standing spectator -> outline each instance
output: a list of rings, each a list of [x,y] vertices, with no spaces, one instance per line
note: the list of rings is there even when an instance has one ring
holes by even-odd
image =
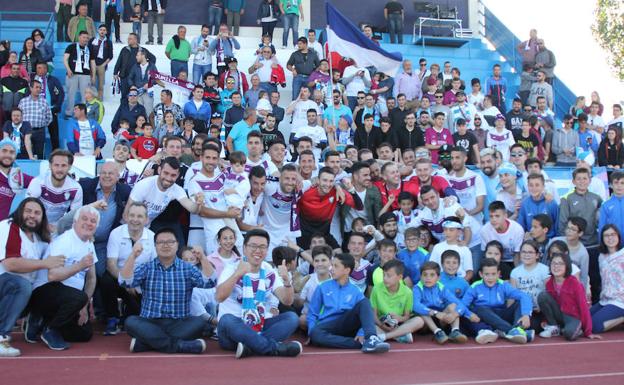
[[[186,118],[193,118],[195,130],[199,132],[206,133],[208,129],[209,122],[212,115],[211,107],[209,103],[203,100],[204,90],[201,85],[195,85],[192,94],[192,99],[185,103],[183,113]]]
[[[175,121],[179,124],[184,117],[182,107],[172,101],[172,92],[166,88],[161,91],[160,98],[161,102],[155,106],[151,115],[150,116],[150,120],[154,127],[157,128],[161,126],[164,119],[164,114],[168,111],[173,111]]]
[[[449,129],[444,127],[445,119],[444,114],[439,112],[434,114],[434,122],[432,127],[428,128],[425,132],[425,146],[431,151],[431,159],[433,164],[438,164],[438,150],[445,144],[450,146],[454,145],[453,137]]]
[[[273,69],[279,65],[276,55],[272,52],[271,48],[264,46],[261,50],[254,63],[249,69],[249,73],[259,76],[260,83],[260,88],[270,93],[270,92],[277,91],[277,86],[272,80]]]
[[[573,130],[572,125],[574,123],[572,115],[566,114],[563,119],[564,125],[562,128],[557,129],[554,133],[553,138],[552,151],[556,157],[556,166],[565,166],[576,167],[576,148],[579,147],[579,137],[577,132]],[[621,141],[618,146],[621,147]]]
[[[102,158],[101,152],[106,143],[106,135],[98,123],[87,118],[87,110],[85,104],[76,104],[74,107],[74,119],[68,120],[68,128],[72,130],[73,141],[68,141],[67,146],[70,151],[76,156],[95,156],[97,160]]]
[[[287,47],[289,30],[292,30],[293,42],[293,46],[298,45],[298,28],[299,18],[302,22],[304,21],[302,0],[280,0],[280,10],[283,17],[283,25],[282,46],[283,50]]]
[[[533,83],[537,81],[537,77],[534,71],[533,65],[523,64],[523,68],[520,77],[521,81],[520,86],[518,90],[518,95],[524,105],[528,104],[529,97]]]
[[[124,288],[141,288],[143,296],[140,316],[129,316],[125,323],[128,333],[133,337],[130,344],[130,350],[134,353],[155,350],[166,353],[185,353],[200,354],[206,349],[206,344],[200,337],[206,323],[201,317],[190,317],[190,307],[192,287],[210,288],[215,286],[216,275],[212,266],[200,249],[193,249],[198,254],[201,266],[201,271],[177,256],[178,241],[173,230],[164,228],[154,234],[157,258],[135,267],[136,258],[143,253],[143,245],[137,242],[119,274],[119,283]]]
[[[225,0],[224,12],[226,16],[227,24],[228,28],[233,31],[234,36],[238,36],[240,27],[240,20],[241,16],[245,13],[246,0]]]
[[[157,42],[161,46],[163,42],[163,28],[167,3],[168,0],[142,0],[142,9],[145,11],[143,16],[147,17],[148,27],[148,40],[145,44],[150,45],[154,43],[153,32],[154,26],[154,22],[156,22],[158,31]]]
[[[276,122],[276,127],[279,127],[279,125],[284,119],[285,114],[285,110],[284,108],[279,106],[280,96],[281,96],[279,92],[277,91],[272,91],[270,94],[270,99],[272,110],[273,115],[275,116]]]
[[[243,119],[233,126],[226,140],[226,145],[227,149],[230,153],[234,151],[241,151],[247,155],[247,135],[252,131],[260,131],[259,127],[257,123],[257,119],[256,110],[252,108],[246,108],[244,112]]]
[[[47,62],[37,63],[36,73],[34,79],[39,81],[42,85],[41,96],[47,101],[50,106],[52,115],[52,120],[48,127],[52,149],[53,150],[59,148],[59,137],[58,114],[60,113],[65,96],[64,89],[59,79],[49,74]]]
[[[42,61],[47,63],[51,63],[54,58],[54,48],[51,41],[47,40],[46,42],[43,32],[39,29],[35,29],[32,33],[32,38],[34,42],[34,46],[38,49],[41,56]]]
[[[68,88],[68,96],[65,111],[66,117],[71,116],[76,92],[80,90],[81,101],[84,101],[85,90],[89,86],[95,75],[94,61],[90,60],[90,50],[87,44],[89,36],[84,30],[79,33],[79,38],[77,43],[68,45],[64,54],[64,65],[66,70],[67,76],[66,84]],[[87,7],[83,5],[82,8]]]
[[[357,96],[359,92],[365,92],[371,85],[371,80],[370,75],[367,69],[362,67],[358,67],[354,59],[351,65],[344,69],[342,83],[345,84],[347,97],[349,103],[349,107],[352,111],[357,106]],[[400,95],[396,95],[398,100]]]
[[[622,139],[615,127],[609,127],[607,130],[606,138],[601,141],[597,156],[599,166],[604,166],[619,169],[624,165],[624,147],[622,143]]]
[[[398,1],[392,0],[387,3],[384,8],[384,17],[387,22],[387,29],[390,35],[390,43],[392,44],[396,43],[398,37],[398,44],[403,44],[403,33],[404,11],[402,4]]]
[[[12,109],[18,106],[20,102],[28,93],[29,84],[27,80],[19,76],[21,66],[17,63],[12,63],[10,66],[10,72],[9,76],[3,77],[0,81],[0,85],[2,89],[2,108],[4,112],[4,116],[3,119],[9,117],[8,115]]]
[[[43,62],[40,51],[35,47],[33,39],[29,37],[25,39],[22,52],[19,55],[18,63],[22,65],[28,74],[31,79],[36,70],[36,66],[39,62]]]
[[[209,45],[209,52],[215,52],[217,64],[218,77],[221,77],[223,73],[227,71],[230,60],[234,58],[234,49],[239,50],[241,47],[237,39],[234,37],[226,24],[221,24],[219,28],[219,33],[214,40],[211,41]],[[223,84],[221,82],[219,86],[223,88]]]
[[[597,91],[592,91],[590,104],[595,102],[599,105],[598,115],[602,116],[602,115],[604,111],[604,106],[601,102],[600,100],[600,96]],[[590,110],[591,104],[590,107],[585,107],[585,113],[589,114]]]
[[[108,32],[108,38],[112,40],[112,27],[114,22],[115,34],[115,43],[121,43],[120,36],[120,18],[123,11],[123,0],[105,0],[105,19],[106,29]]]
[[[271,41],[273,40],[273,35],[274,29],[279,18],[281,14],[280,5],[277,3],[281,0],[262,0],[258,6],[257,17],[257,22],[262,25],[262,36],[269,36]]]
[[[537,73],[537,81],[532,83],[528,99],[528,104],[534,107],[538,106],[537,105],[537,97],[542,96],[546,98],[547,105],[549,109],[554,110],[554,98],[552,86],[546,80],[546,72],[543,70],[538,70]]]
[[[201,35],[192,40],[191,48],[191,52],[194,56],[193,63],[193,73],[192,77],[194,85],[200,85],[205,74],[206,74],[212,71],[212,60],[209,48],[209,40],[208,36],[211,28],[205,24],[201,28]]]
[[[225,136],[227,137],[232,128],[234,124],[243,120],[244,111],[244,107],[243,105],[244,101],[242,96],[240,92],[234,91],[231,95],[231,105],[225,112],[223,121],[225,129]],[[229,78],[227,81],[228,85],[233,84],[233,79]]]
[[[418,72],[412,70],[413,69],[411,60],[405,60],[403,63],[403,71],[396,76],[394,86],[393,95],[404,94],[408,103],[421,98],[422,96],[422,88],[421,79]]]
[[[244,72],[242,72],[237,68],[238,64],[238,60],[233,57],[226,59],[228,70],[224,72],[220,75],[219,82],[219,87],[224,88],[226,85],[226,79],[231,78],[234,82],[234,88],[239,92],[244,95],[249,88],[247,77]]]
[[[75,13],[76,7],[78,0],[55,0],[55,9],[57,25],[57,42],[64,42],[71,41],[68,36],[67,30],[71,15]]]
[[[32,80],[30,90],[30,95],[21,100],[19,104],[19,108],[23,113],[24,121],[29,122],[32,128],[32,136],[31,138],[33,155],[40,159],[44,159],[45,130],[52,121],[52,113],[50,107],[45,99],[41,96],[42,84],[36,80]]]
[[[522,55],[522,62],[523,66],[526,64],[533,66],[535,63],[535,57],[539,51],[538,45],[537,30],[535,29],[531,29],[529,39],[525,41],[520,43],[517,47],[517,51]]]
[[[95,28],[95,24],[92,18],[88,16],[88,8],[86,4],[80,1],[76,7],[77,12],[75,16],[70,19],[67,28],[67,33],[69,37],[71,42],[78,42],[80,37],[81,32],[86,32],[88,35],[88,39],[93,38],[96,34]]]
[[[210,0],[208,10],[208,19],[207,24],[209,28],[209,35],[217,35],[222,18],[223,14],[224,6],[224,0]]]
[[[592,102],[589,108],[589,113],[587,116],[587,124],[589,129],[596,132],[597,134],[602,135],[604,132],[606,124],[604,118],[599,114],[600,104],[597,102]],[[621,137],[622,133],[621,127],[618,133]]]
[[[120,124],[121,120],[127,120],[130,125],[130,129],[135,129],[137,117],[141,115],[146,116],[146,112],[144,107],[138,103],[138,90],[134,86],[130,88],[127,100],[122,100],[116,112],[111,124],[111,130],[114,136],[120,128]]]
[[[186,27],[180,25],[177,30],[177,35],[174,35],[168,43],[165,50],[165,54],[171,61],[171,76],[177,77],[182,70],[188,73],[188,61],[192,51],[190,43],[185,39],[186,33]]]
[[[130,33],[128,37],[128,45],[122,49],[119,55],[113,72],[116,79],[121,80],[121,98],[126,99],[130,87],[129,80],[129,76],[134,65],[138,63],[137,53],[141,51],[144,53],[149,63],[155,65],[156,63],[156,58],[146,49],[139,46],[138,37],[135,33]]]
[[[113,57],[113,47],[110,39],[107,35],[107,26],[101,25],[98,29],[98,36],[91,39],[89,43],[90,49],[90,60],[94,62],[92,67],[95,71],[94,77],[95,79],[93,86],[97,87],[97,95],[98,99],[103,100],[103,93],[105,82],[105,75],[107,68],[107,66],[111,61]],[[118,37],[116,42],[120,42]],[[116,0],[120,2],[122,0]]]
[[[316,52],[319,59],[323,59],[325,55],[324,56],[325,52],[322,46],[317,40],[316,34],[316,30],[314,29],[309,29],[307,35],[309,48],[315,51]]]
[[[535,57],[535,69],[544,71],[546,76],[546,82],[552,85],[554,76],[554,68],[556,65],[556,59],[553,52],[546,48],[545,44],[543,39],[538,39],[538,47],[539,51]]]
[[[305,37],[297,38],[297,51],[292,53],[287,63],[287,68],[291,71],[293,76],[292,99],[296,99],[300,92],[301,88],[306,86],[307,79],[314,70],[319,67],[320,61],[315,51],[309,51],[308,42]],[[289,1],[300,1],[298,0],[286,0]],[[369,85],[370,83],[370,75],[369,77]],[[287,15],[285,15],[285,21]]]
[[[492,99],[492,104],[497,107],[499,111],[503,112],[507,110],[505,102],[505,94],[507,91],[507,80],[501,76],[501,67],[498,63],[493,66],[493,75],[489,77],[486,81],[486,95],[489,95]]]
[[[136,34],[137,36],[138,42],[140,42],[141,38],[142,27],[143,19],[143,13],[141,9],[141,5],[142,4],[138,3],[133,6],[133,11],[132,15],[130,19],[132,23],[132,33]]]
[[[33,155],[31,138],[32,130],[30,123],[23,120],[23,116],[22,111],[18,108],[16,108],[11,111],[11,120],[6,121],[3,126],[3,143],[7,139],[11,141],[15,144],[17,155],[16,159],[28,159],[33,160],[35,159]]]
[[[130,71],[127,82],[129,86],[136,88],[138,95],[138,103],[142,105],[145,109],[147,116],[151,115],[153,108],[153,99],[152,92],[148,91],[149,85],[150,71],[157,71],[156,66],[152,63],[147,61],[146,52],[143,50],[139,50],[136,55],[136,62]]]

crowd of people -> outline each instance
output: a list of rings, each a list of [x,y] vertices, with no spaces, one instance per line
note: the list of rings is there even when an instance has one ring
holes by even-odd
[[[534,31],[518,48],[525,59],[521,90],[507,108],[507,83],[497,63],[488,79],[463,79],[452,63],[404,62],[398,74],[385,74],[328,51],[317,41],[314,29],[297,38],[300,0],[263,1],[257,14],[264,31],[254,64],[244,73],[235,57],[240,44],[216,11],[197,38],[188,41],[184,25],[165,47],[173,77],[193,83],[190,99],[181,106],[173,101],[171,89],[163,89],[155,106],[150,74],[157,58],[140,44],[137,28],[117,58],[113,58],[111,22],[119,23],[119,2],[107,0],[106,26],[88,22],[88,3],[58,0],[57,19],[73,40],[64,53],[65,83],[50,75],[49,43],[39,29],[32,32],[19,56],[0,44],[4,117],[0,162],[0,356],[18,356],[21,352],[11,345],[11,331],[21,318],[25,340],[60,351],[92,338],[95,322],[103,322],[104,334],[111,337],[124,329],[132,338],[129,350],[200,354],[206,350],[208,337],[240,358],[252,355],[298,356],[304,348],[296,333],[303,333],[306,344],[376,353],[390,350],[389,342],[414,343],[414,333],[431,333],[437,343],[493,343],[499,338],[524,345],[539,337],[594,338],[624,322],[624,185],[621,104],[612,105],[613,121],[606,122],[598,93],[593,93],[590,106],[581,96],[558,128],[555,123],[552,86],[554,57]],[[121,100],[110,127],[100,127],[105,113],[101,101],[105,70],[114,60]],[[287,63],[279,63],[271,40],[278,8],[294,31],[296,46]],[[70,172],[75,157],[106,158],[95,177],[75,180]],[[162,18],[168,2],[145,0],[134,14],[151,18],[149,44],[155,20],[162,43]],[[570,166],[573,188],[562,197],[544,169],[548,165]],[[15,161],[22,158],[46,160],[50,170],[35,177],[24,174]],[[209,6],[226,10],[228,23],[236,24],[245,8],[215,0]],[[284,71],[292,72],[292,101],[282,109],[278,89],[286,83]],[[59,148],[58,119],[67,119],[73,133],[66,150]],[[132,172],[126,165],[131,158],[149,160],[141,173]],[[610,185],[592,173],[595,164],[609,167]],[[44,158],[45,129],[51,134],[52,153]],[[115,139],[112,154],[102,154],[108,137]],[[12,200],[24,191],[26,198],[11,212]],[[390,20],[399,8],[386,6]],[[372,28],[364,27],[364,35],[372,39]]]

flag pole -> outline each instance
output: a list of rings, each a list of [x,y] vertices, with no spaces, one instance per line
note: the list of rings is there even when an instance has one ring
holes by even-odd
[[[328,92],[330,92],[330,101],[333,102],[333,91],[334,87],[333,82],[333,66],[332,59],[331,50],[329,46],[329,24],[326,27],[326,32],[327,42],[326,40],[327,47],[327,51],[329,58],[329,65],[330,83],[329,81],[330,86]],[[334,107],[332,110],[332,120],[331,124],[334,125],[335,131],[338,129],[336,124],[334,124],[335,120],[335,114],[336,112]],[[334,131],[334,139],[338,139],[336,133],[338,133]],[[336,144],[334,140],[335,146]],[[341,99],[342,101],[342,94]]]

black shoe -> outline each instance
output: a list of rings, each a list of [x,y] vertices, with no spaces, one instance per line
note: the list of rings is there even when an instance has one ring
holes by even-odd
[[[240,341],[237,345],[236,353],[235,356],[237,359],[241,359],[253,355],[253,352],[241,342]]]
[[[148,41],[144,44],[147,45],[153,45],[154,44],[153,41]]]
[[[275,355],[282,357],[295,357],[301,354],[303,350],[303,347],[301,343],[297,341],[291,341],[287,342],[279,343],[276,350]]]
[[[117,43],[121,43],[123,42],[119,39],[118,39],[114,42]]]
[[[23,324],[24,338],[26,342],[31,343],[37,343],[39,339],[40,334],[43,329],[43,318],[36,314],[31,312],[25,320]]]
[[[163,42],[162,41],[158,41],[157,44],[159,45],[163,45]]]
[[[143,352],[150,350],[149,348],[142,343],[136,338],[132,338],[130,344],[129,348],[130,352],[134,353],[138,353]]]
[[[193,340],[188,341],[182,340],[178,342],[178,347],[177,352],[180,353],[195,354],[199,354],[203,353],[206,349],[206,342],[202,339],[197,339]]]

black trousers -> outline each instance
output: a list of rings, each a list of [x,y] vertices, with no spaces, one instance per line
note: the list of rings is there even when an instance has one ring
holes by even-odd
[[[273,37],[273,34],[277,21],[272,21],[274,22],[263,22],[261,23],[262,27],[262,36],[269,35],[272,41]]]
[[[31,139],[33,156],[34,154],[38,159],[43,160],[44,158],[45,136],[45,127],[39,128],[32,128]],[[58,140],[58,131],[57,133],[57,142]]]
[[[108,36],[112,41],[112,32],[111,27],[114,22],[115,33],[115,37],[116,41],[120,41],[120,15],[117,11],[115,6],[110,6],[106,8],[105,17],[105,23],[107,30]]]
[[[98,286],[100,290],[105,314],[107,318],[113,317],[120,318],[121,316],[118,305],[118,298],[122,298],[124,305],[124,315],[128,316],[133,315],[139,315],[140,311],[141,297],[130,294],[127,290],[119,285],[117,278],[113,277],[107,270],[98,280]]]
[[[48,282],[48,283],[35,289],[32,293],[29,306],[30,311],[43,317],[45,325],[60,332],[65,340],[72,342],[85,342],[90,340],[93,334],[91,323],[89,322],[82,326],[78,325],[79,311],[88,304],[89,299],[85,292],[65,285],[60,282]]]

